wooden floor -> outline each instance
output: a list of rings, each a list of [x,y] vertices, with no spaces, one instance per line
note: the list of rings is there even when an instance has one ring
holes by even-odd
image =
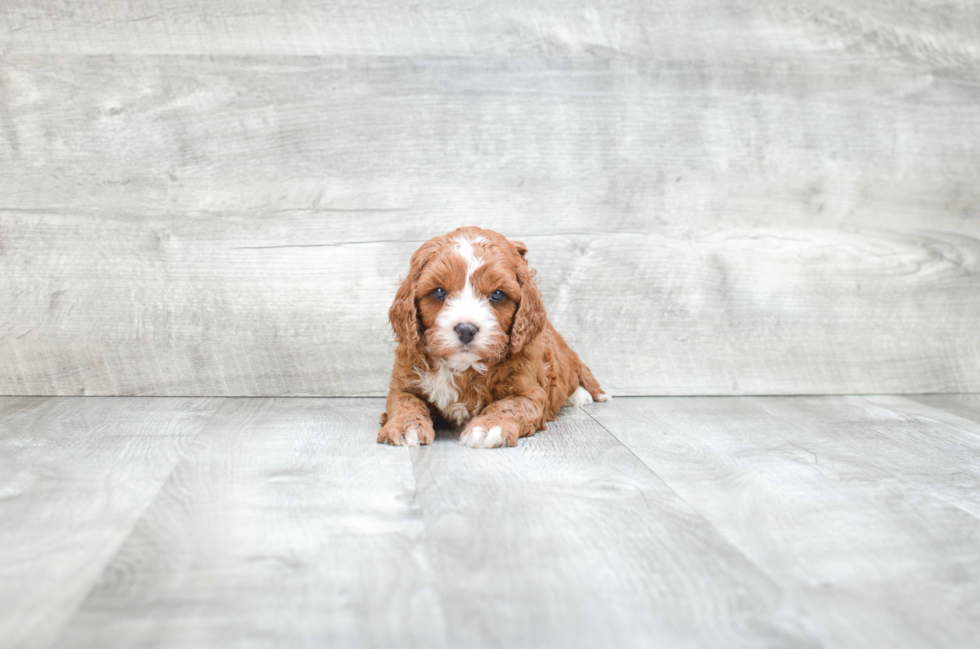
[[[490,451],[460,447],[451,431],[441,431],[434,446],[412,449],[374,444],[381,399],[0,398],[0,646],[7,647],[646,647],[975,647],[980,634],[980,395],[926,396],[627,398],[565,412],[548,430],[509,449]]]

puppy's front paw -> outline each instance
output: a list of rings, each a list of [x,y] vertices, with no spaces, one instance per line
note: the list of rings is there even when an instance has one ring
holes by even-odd
[[[497,448],[505,446],[516,446],[517,435],[515,426],[509,426],[505,423],[492,424],[488,422],[482,422],[474,421],[464,430],[460,437],[460,443],[471,448]]]
[[[431,423],[414,421],[403,421],[393,420],[388,422],[380,429],[377,441],[381,443],[400,446],[414,446],[431,444],[434,438],[434,432]]]

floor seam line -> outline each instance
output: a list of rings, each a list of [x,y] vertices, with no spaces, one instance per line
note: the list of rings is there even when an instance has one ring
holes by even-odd
[[[651,467],[639,457],[636,453],[589,412],[583,408],[582,410],[601,428],[608,434],[634,458],[657,478],[667,489],[686,505],[723,540],[741,556],[768,577],[774,584],[779,585],[768,574],[722,533],[713,522],[707,519],[704,514],[679,493]]]
[[[910,401],[924,407],[939,411],[956,418],[965,420],[974,424],[980,426],[980,415],[975,419],[961,415],[931,404],[917,400],[910,395],[888,395],[895,396]],[[951,423],[940,421],[943,425],[966,434],[975,439],[980,444],[980,434],[974,431],[961,428]],[[874,404],[896,412],[893,408],[879,404]],[[943,395],[916,395],[919,396],[945,396]],[[911,416],[907,413],[899,412],[906,416]],[[864,398],[868,395],[858,395]]]
[[[902,483],[912,487],[923,496],[951,507],[973,518],[980,519],[976,513],[966,510],[961,506],[938,496],[928,490],[928,486],[915,479],[896,474],[893,470],[879,466],[876,470]],[[895,414],[905,416],[912,416],[889,407],[869,401],[865,397],[874,395],[842,395],[856,397],[872,405],[889,411]],[[760,404],[750,401],[770,416],[790,426],[792,422],[782,415],[771,413]],[[780,434],[781,439],[785,442],[809,453],[814,453],[804,446]],[[976,435],[969,431],[962,431],[954,426],[937,420],[941,424],[948,427],[971,435]],[[752,400],[775,398],[773,397],[748,397]],[[903,395],[877,395],[878,396],[896,396],[903,397]]]
[[[818,618],[810,614],[808,610],[794,594],[797,590],[779,581],[761,565],[746,554],[743,549],[730,539],[710,520],[697,508],[679,493],[651,467],[645,462],[627,445],[603,424],[590,412],[585,408],[581,408],[592,420],[648,470],[673,494],[682,502],[706,525],[712,530],[725,545],[754,568],[762,576],[772,584],[784,597],[802,612],[806,612],[806,619],[812,624],[818,625],[820,631],[826,631],[821,622]],[[821,647],[827,646],[821,642],[820,637],[813,636],[807,636]]]
[[[452,639],[452,634],[447,615],[448,608],[446,607],[441,584],[441,576],[438,562],[434,559],[433,552],[429,542],[429,527],[425,510],[422,505],[419,495],[419,480],[415,457],[416,453],[423,452],[424,446],[414,447],[405,447],[409,455],[409,463],[414,483],[413,499],[419,510],[422,528],[424,553],[433,571],[433,575],[436,579],[433,585],[433,589],[440,607],[442,608],[444,627],[447,647],[451,647],[455,644]]]
[[[910,479],[901,475],[898,475],[889,468],[878,469],[896,480],[912,486],[923,495],[950,506],[976,519],[980,520],[980,515],[965,509],[960,505],[930,492],[928,487],[914,478]],[[971,431],[967,431],[941,421],[935,420],[940,424],[977,438],[980,442],[980,437]],[[867,402],[878,407],[884,408],[891,412],[905,416],[912,416],[907,413],[893,409],[893,408],[872,402]],[[942,410],[933,406],[915,401],[915,402],[930,408]],[[863,394],[858,397],[864,399]],[[956,416],[955,413],[946,413]]]
[[[177,458],[168,474],[161,482],[159,487],[152,497],[148,499],[146,505],[135,520],[130,529],[115,548],[112,554],[101,567],[97,577],[75,608],[54,637],[48,647],[55,646],[63,638],[65,631],[81,610],[99,584],[108,567],[112,565],[122,549],[132,536],[135,530],[171,479],[179,466],[218,413],[224,406],[227,401],[225,397],[217,397],[222,400],[203,424],[187,446],[188,450]]]

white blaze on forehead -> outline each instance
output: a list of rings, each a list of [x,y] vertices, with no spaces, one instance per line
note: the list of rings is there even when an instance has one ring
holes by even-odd
[[[476,270],[482,266],[484,262],[482,258],[477,257],[472,244],[481,241],[486,241],[481,237],[471,240],[464,237],[455,240],[459,243],[454,248],[467,264],[466,278],[464,287],[459,297],[463,299],[472,299],[478,301],[486,301],[478,297],[472,285],[472,277]]]
[[[487,240],[481,236],[473,239],[459,237],[453,249],[467,264],[465,284],[461,291],[448,297],[445,305],[437,317],[436,324],[443,332],[443,338],[448,341],[456,340],[456,335],[454,329],[458,324],[467,323],[474,325],[480,330],[473,342],[478,348],[481,335],[495,330],[498,326],[494,312],[487,299],[476,292],[472,283],[472,277],[475,271],[483,265],[484,260],[476,255],[473,244]]]
[[[471,240],[465,237],[456,238],[457,244],[454,248],[467,263],[467,271],[466,283],[469,287],[473,273],[483,264],[483,259],[476,256],[475,251],[472,244],[487,240],[481,236]]]

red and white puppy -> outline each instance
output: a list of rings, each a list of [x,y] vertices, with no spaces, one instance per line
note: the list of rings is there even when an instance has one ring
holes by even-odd
[[[386,408],[377,442],[411,446],[433,442],[433,414],[456,426],[465,426],[459,441],[475,449],[517,445],[517,439],[545,429],[545,422],[555,419],[562,405],[578,406],[608,399],[589,369],[550,324],[536,282],[536,276],[525,260],[527,249],[523,243],[510,241],[495,232],[468,226],[427,242],[412,255],[409,275],[402,283],[388,314],[398,343]]]

